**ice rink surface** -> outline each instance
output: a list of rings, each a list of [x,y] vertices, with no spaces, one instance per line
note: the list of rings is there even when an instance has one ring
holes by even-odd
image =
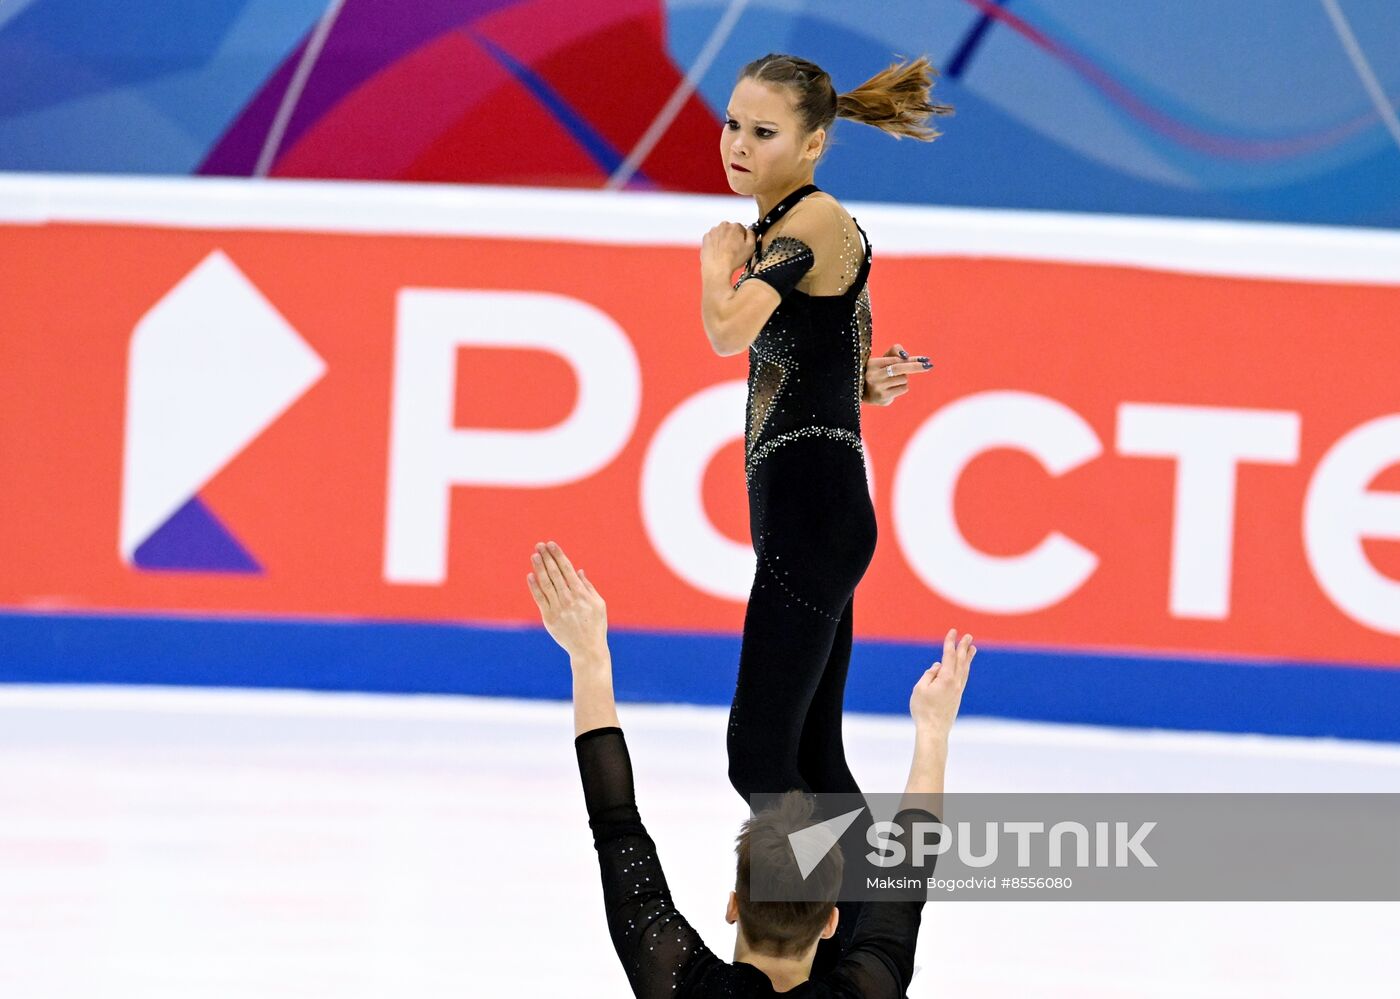
[[[483,699],[167,689],[0,686],[0,995],[9,999],[207,997],[622,997],[630,993],[604,930],[597,873],[578,785],[568,704]],[[1400,904],[958,902],[926,905],[913,996],[1395,996]],[[947,779],[950,791],[1400,791],[1400,746],[1319,740],[1183,734],[1014,723],[972,718],[957,723]],[[725,780],[724,710],[623,704],[620,711],[634,759],[640,809],[659,848],[677,903],[717,953],[730,956],[734,932],[721,918],[733,874],[732,839],[746,811]],[[849,715],[845,735],[853,770],[867,792],[900,790],[913,740],[907,719]]]

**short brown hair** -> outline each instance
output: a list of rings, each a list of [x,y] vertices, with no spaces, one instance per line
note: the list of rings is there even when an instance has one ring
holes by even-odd
[[[926,57],[894,63],[849,92],[838,95],[828,74],[813,62],[790,55],[770,53],[748,64],[740,71],[739,80],[751,78],[764,83],[786,86],[794,90],[797,98],[796,112],[807,132],[829,127],[837,117],[846,118],[876,127],[898,138],[907,136],[929,142],[942,133],[926,124],[930,116],[953,114],[952,106],[930,102],[930,94],[937,72]]]
[[[737,867],[735,888],[742,938],[751,949],[773,957],[798,956],[817,939],[832,910],[842,882],[844,861],[839,844],[834,846],[804,880],[788,837],[812,824],[814,809],[812,798],[794,789],[783,796],[777,804],[752,816],[744,824],[736,840]],[[821,901],[751,901],[750,896],[751,870],[756,861],[764,872],[765,885],[772,885],[776,894],[817,896]],[[791,892],[782,891],[791,885]]]

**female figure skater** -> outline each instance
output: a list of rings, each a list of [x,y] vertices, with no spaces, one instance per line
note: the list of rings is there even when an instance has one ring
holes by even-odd
[[[722,357],[749,351],[745,470],[757,570],[745,618],[737,685],[728,725],[729,779],[741,795],[798,789],[821,793],[860,793],[845,760],[841,729],[844,686],[852,647],[852,595],[873,554],[877,532],[862,453],[860,403],[887,404],[908,389],[908,376],[931,368],[928,357],[911,357],[898,345],[871,361],[870,247],[864,232],[836,199],[818,190],[812,181],[835,117],[851,118],[899,136],[930,140],[939,134],[924,123],[951,108],[928,101],[933,71],[926,58],[891,66],[849,93],[837,95],[827,74],[810,61],[772,53],[744,66],[730,100],[720,146],[731,189],[755,197],[760,221],[749,227],[723,222],[705,234],[701,250],[703,323],[713,348]],[[745,271],[736,285],[729,284],[740,265]]]

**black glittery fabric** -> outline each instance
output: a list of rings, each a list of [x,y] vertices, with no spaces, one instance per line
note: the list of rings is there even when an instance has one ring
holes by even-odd
[[[758,564],[746,615],[737,686],[728,727],[729,777],[740,794],[789,790],[851,793],[859,790],[845,762],[840,723],[852,632],[853,594],[873,555],[877,533],[862,451],[860,401],[871,336],[867,281],[871,257],[863,231],[834,200],[809,186],[789,194],[755,229],[762,238],[740,282],[762,279],[778,291],[782,299],[751,346],[745,457],[751,536]]]
[[[868,287],[871,252],[865,233],[837,202],[810,185],[789,194],[753,227],[760,241],[738,284],[760,279],[777,291],[781,300],[750,347],[745,456],[751,537],[758,563],[746,611],[737,682],[728,725],[729,780],[742,796],[797,788],[810,792],[852,794],[860,791],[845,758],[841,724],[845,685],[852,647],[854,591],[873,556],[878,530],[868,489],[861,435],[861,398],[872,333]],[[838,935],[819,946],[815,971],[830,969],[848,945],[860,910],[859,903],[842,903]],[[849,857],[862,854],[868,817],[851,825],[843,839]],[[847,866],[848,883],[861,877],[862,866],[853,862]]]
[[[768,977],[754,965],[726,963],[707,947],[673,902],[655,845],[644,826],[635,801],[631,763],[622,730],[611,726],[582,733],[575,741],[586,807],[599,861],[606,916],[613,944],[637,999],[692,997],[743,999],[778,995]],[[865,903],[843,957],[826,973],[781,994],[788,997],[894,999],[904,995],[913,974],[913,963],[923,901],[883,901]],[[716,885],[716,905],[731,886]],[[894,868],[882,872],[893,877],[908,873]],[[927,877],[932,869],[923,869],[918,875]]]

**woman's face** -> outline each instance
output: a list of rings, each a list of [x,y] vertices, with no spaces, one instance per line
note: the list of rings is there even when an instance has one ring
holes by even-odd
[[[823,129],[811,134],[805,133],[793,108],[789,89],[746,78],[738,83],[731,96],[721,137],[721,154],[729,185],[736,194],[751,195],[768,192],[785,193],[797,180],[810,173],[824,137]]]

